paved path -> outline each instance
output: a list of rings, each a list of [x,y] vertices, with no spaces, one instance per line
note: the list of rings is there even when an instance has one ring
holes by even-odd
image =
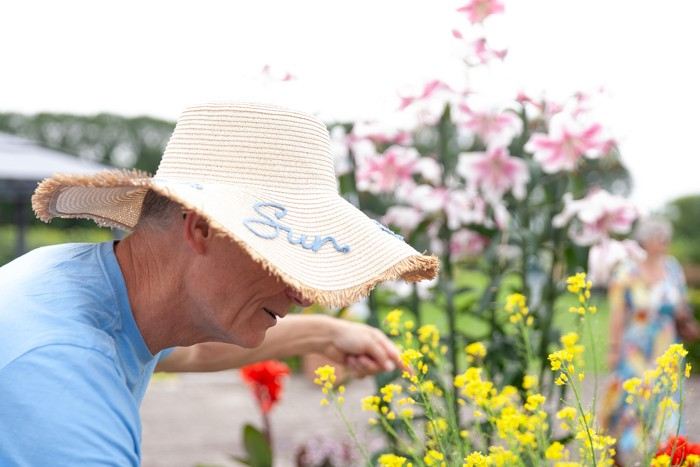
[[[231,459],[231,455],[242,455],[242,428],[247,422],[261,427],[261,419],[248,387],[243,384],[235,370],[210,374],[183,374],[152,381],[142,407],[143,431],[143,467],[193,467],[199,464],[208,466],[231,467],[241,465]],[[275,467],[294,467],[296,454],[300,446],[314,436],[337,440],[347,440],[347,430],[333,408],[320,406],[321,392],[307,377],[295,373],[286,383],[282,402],[270,413],[275,451]],[[364,443],[370,445],[379,441],[366,429],[368,414],[360,411],[360,399],[374,391],[374,381],[368,378],[348,385],[346,396],[346,413]],[[688,383],[686,406],[688,417],[687,433],[700,440],[700,380],[696,375]]]

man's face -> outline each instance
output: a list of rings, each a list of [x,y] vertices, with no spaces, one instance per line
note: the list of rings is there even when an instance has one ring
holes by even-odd
[[[219,235],[212,239],[205,254],[201,255],[188,273],[188,294],[196,304],[192,319],[204,339],[233,343],[245,347],[255,347],[263,341],[267,329],[275,325],[278,318],[285,316],[293,304],[307,306],[311,303],[303,300],[285,284],[267,272],[261,264],[255,261],[231,239]]]

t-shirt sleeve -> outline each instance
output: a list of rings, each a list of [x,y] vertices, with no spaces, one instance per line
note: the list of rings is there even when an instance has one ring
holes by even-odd
[[[0,465],[35,466],[43,465],[62,466],[88,465],[93,466],[138,466],[140,462],[140,450],[141,432],[138,408],[121,375],[110,357],[96,350],[72,345],[46,345],[24,354],[0,369],[0,432],[2,436],[0,443]]]

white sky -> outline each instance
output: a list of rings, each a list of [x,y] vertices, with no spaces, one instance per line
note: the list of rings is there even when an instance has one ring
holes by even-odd
[[[227,1],[123,0],[119,2],[101,2],[90,0],[22,0],[0,4],[0,111],[90,113],[105,111],[126,115],[148,115],[175,120],[185,106],[212,100],[238,99],[271,101],[319,114],[323,119],[376,117],[389,113],[395,107],[397,91],[437,78],[450,82],[461,78],[465,70],[450,29],[461,24],[452,9],[467,2],[436,0],[309,0]],[[637,188],[633,196],[643,207],[655,208],[680,195],[700,192],[697,181],[697,109],[700,99],[698,59],[700,3],[693,0],[506,0],[506,14],[491,18],[485,29],[496,45],[510,48],[505,64],[492,68],[480,85],[506,100],[521,88],[534,93],[544,91],[553,97],[604,87],[608,95],[599,108],[605,122],[620,141],[623,158],[631,170]],[[298,79],[282,85],[263,84],[258,75],[265,64],[280,73],[289,71]]]

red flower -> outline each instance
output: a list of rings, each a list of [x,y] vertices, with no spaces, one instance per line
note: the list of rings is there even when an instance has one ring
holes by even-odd
[[[242,367],[240,371],[242,379],[250,386],[264,415],[269,413],[276,402],[280,399],[283,377],[290,374],[290,369],[285,363],[275,360],[268,360]]]
[[[688,455],[693,454],[700,455],[700,444],[690,444],[684,436],[678,436],[678,438],[671,436],[665,445],[662,445],[656,453],[655,457],[665,454],[670,457],[673,452],[673,456],[671,459],[671,466],[678,466],[682,465]],[[674,443],[675,445],[675,451],[674,448]]]

